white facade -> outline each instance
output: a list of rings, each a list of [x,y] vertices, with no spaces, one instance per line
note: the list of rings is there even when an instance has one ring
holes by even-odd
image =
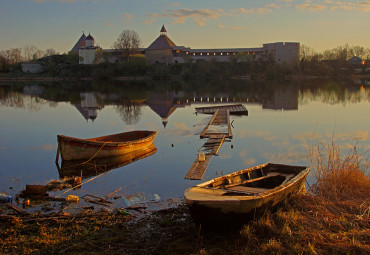
[[[98,47],[83,47],[79,49],[79,64],[95,64],[95,54]]]
[[[89,34],[86,38],[85,40],[86,46],[79,48],[79,64],[97,64],[96,57],[96,51],[101,48],[97,46],[94,46],[94,38]]]
[[[36,74],[41,73],[43,72],[43,68],[40,63],[27,62],[23,62],[25,63],[21,63],[22,71],[25,73],[29,73]]]
[[[298,64],[299,60],[300,49],[300,45],[299,43],[287,42],[277,42],[275,43],[263,44],[263,48],[265,55],[267,55],[273,57],[274,61],[277,63],[284,63],[284,62],[290,65]]]

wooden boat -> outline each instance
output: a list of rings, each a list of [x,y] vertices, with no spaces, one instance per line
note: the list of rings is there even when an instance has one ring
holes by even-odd
[[[97,157],[104,157],[118,155],[130,152],[135,150],[142,149],[150,145],[156,137],[157,133],[156,131],[131,131],[117,134],[87,139],[82,139],[60,135],[57,136],[58,143],[58,147],[56,159],[58,163],[59,154],[60,152],[62,160],[68,160],[89,159]]]
[[[194,221],[206,225],[210,225],[221,222],[226,223],[236,223],[245,222],[275,207],[281,202],[287,199],[293,194],[300,192],[305,188],[304,184],[307,176],[310,169],[303,166],[296,166],[267,163],[255,167],[249,168],[216,178],[187,189],[184,194],[186,202],[189,208]]]
[[[57,164],[60,179],[62,179],[67,177],[80,176],[84,179],[90,177],[95,176],[101,173],[109,171],[132,163],[139,160],[155,154],[157,150],[154,144],[150,144],[150,145],[142,149],[137,150],[122,154],[108,157],[95,158],[86,162],[86,160],[66,160],[61,162],[61,168]]]

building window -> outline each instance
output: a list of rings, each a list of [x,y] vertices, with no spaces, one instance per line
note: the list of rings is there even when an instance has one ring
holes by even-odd
[[[197,54],[193,53],[193,57],[194,56]]]
[[[209,53],[206,54],[209,55]]]
[[[188,52],[186,52],[186,55],[188,55]]]
[[[204,54],[200,53],[201,56]]]
[[[224,53],[220,53],[221,57],[223,54]]]
[[[180,53],[180,50],[176,50],[176,53]]]
[[[226,54],[229,55],[229,53]]]
[[[213,54],[216,55],[216,53]]]

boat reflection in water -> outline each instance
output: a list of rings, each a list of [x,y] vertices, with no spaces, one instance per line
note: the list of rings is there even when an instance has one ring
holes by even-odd
[[[88,160],[62,160],[60,168],[57,164],[60,179],[67,177],[80,176],[84,179],[90,177],[109,171],[134,162],[147,157],[156,153],[157,149],[154,144],[151,144],[143,149],[134,150],[130,152],[119,155],[107,157],[95,158]]]

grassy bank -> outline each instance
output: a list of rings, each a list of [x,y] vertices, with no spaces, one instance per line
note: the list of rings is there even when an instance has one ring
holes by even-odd
[[[194,224],[185,205],[180,204],[175,208],[153,212],[147,215],[143,212],[138,214],[145,217],[134,220],[132,215],[127,215],[125,211],[119,210],[114,213],[101,212],[93,213],[87,210],[78,215],[32,216],[9,215],[0,217],[0,254],[100,254],[104,253],[115,254],[275,254],[370,254],[370,178],[368,172],[369,163],[357,151],[356,146],[346,155],[341,154],[340,148],[333,144],[311,151],[312,167],[316,180],[307,195],[298,195],[283,205],[279,209],[251,222],[237,230],[226,232],[210,231]]]

